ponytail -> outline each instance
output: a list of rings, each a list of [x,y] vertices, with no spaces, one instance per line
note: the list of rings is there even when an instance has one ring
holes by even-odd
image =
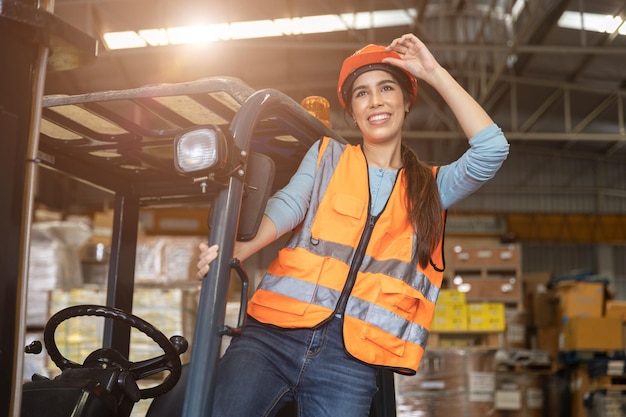
[[[423,268],[427,267],[432,254],[436,249],[443,231],[443,223],[439,193],[435,178],[430,167],[418,160],[417,155],[407,146],[403,144],[401,152],[407,183],[407,210],[417,238],[417,247],[416,253],[419,265]]]

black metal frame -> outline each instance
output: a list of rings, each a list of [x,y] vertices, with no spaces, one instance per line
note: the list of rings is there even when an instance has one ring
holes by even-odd
[[[61,70],[85,63],[96,57],[97,41],[60,20],[44,10],[38,9],[36,1],[0,0],[0,56],[4,56],[3,75],[0,79],[0,192],[2,198],[0,205],[0,227],[3,239],[3,248],[0,252],[0,334],[0,370],[0,415],[15,415],[19,410],[19,405],[14,404],[17,390],[21,390],[20,360],[23,353],[23,335],[21,311],[25,302],[22,295],[25,287],[24,259],[27,255],[23,250],[29,232],[22,227],[28,220],[26,179],[29,166],[33,162],[28,160],[31,135],[31,120],[39,108],[35,92],[41,90],[46,64],[50,70]],[[46,54],[53,49],[54,54]]]
[[[201,287],[194,344],[204,348],[193,350],[188,385],[197,388],[186,392],[184,415],[208,415],[214,382],[214,367],[218,358],[221,339],[220,332],[224,325],[232,256],[244,187],[241,174],[235,174],[226,179],[226,186],[212,183],[206,194],[189,178],[174,172],[173,165],[163,168],[157,164],[143,171],[125,173],[120,163],[105,161],[110,173],[94,172],[90,152],[95,148],[104,149],[103,140],[71,120],[51,116],[53,121],[83,135],[85,140],[72,143],[54,144],[51,138],[41,138],[42,164],[111,191],[116,195],[106,304],[131,312],[134,278],[135,252],[139,211],[141,207],[154,205],[164,200],[169,206],[179,200],[203,202],[213,197],[209,244],[219,243],[221,249],[218,258]],[[287,146],[288,153],[303,152],[322,136],[338,136],[289,97],[278,91],[269,89],[254,92],[239,80],[228,78],[213,78],[190,84],[155,86],[123,92],[105,92],[73,97],[52,97],[44,99],[44,119],[54,113],[50,110],[57,106],[78,106],[109,120],[113,120],[130,133],[111,138],[107,146],[120,150],[120,143],[130,138],[133,149],[125,148],[121,153],[133,151],[136,163],[141,161],[140,153],[154,145],[154,136],[159,138],[157,145],[170,144],[177,133],[190,127],[188,122],[164,132],[150,131],[116,115],[112,115],[104,106],[92,104],[124,100],[142,107],[146,101],[163,96],[203,96],[216,92],[225,92],[242,105],[228,126],[234,145],[245,155],[261,143],[264,152],[274,157],[285,151],[285,145],[274,137],[288,135],[297,139],[300,144]],[[105,325],[104,346],[128,356],[129,329],[112,320]],[[245,173],[245,162],[241,168]]]

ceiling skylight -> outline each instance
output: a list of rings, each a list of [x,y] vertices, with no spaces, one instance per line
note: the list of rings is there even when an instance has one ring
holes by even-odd
[[[620,35],[626,35],[626,25],[621,17],[615,16],[591,13],[583,13],[575,11],[565,11],[560,18],[558,22],[559,27],[573,29],[591,31],[603,33],[613,33],[617,30]]]
[[[223,23],[203,25],[182,26],[165,28],[151,28],[135,31],[109,32],[103,35],[106,46],[109,50],[157,46],[188,44],[199,44],[221,40],[259,38],[355,30],[409,25],[413,23],[416,16],[416,9],[401,9],[369,12],[351,13],[336,15],[324,15],[242,22]]]

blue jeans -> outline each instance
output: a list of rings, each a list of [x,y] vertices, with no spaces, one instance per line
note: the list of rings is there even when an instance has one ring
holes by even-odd
[[[369,415],[371,401],[377,389],[375,368],[351,357],[344,349],[340,318],[335,317],[327,323],[315,329],[284,330],[264,325],[250,318],[242,336],[233,339],[218,366],[217,383],[213,405],[213,415],[221,417],[272,417],[282,406],[296,399],[299,417],[365,417]]]

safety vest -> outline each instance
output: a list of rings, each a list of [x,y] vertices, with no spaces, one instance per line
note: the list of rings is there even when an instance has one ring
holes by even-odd
[[[415,374],[424,351],[443,275],[443,234],[427,268],[421,269],[416,258],[416,239],[406,208],[406,178],[401,168],[385,208],[378,216],[370,215],[369,187],[367,162],[360,146],[345,145],[330,139],[323,139],[320,151],[310,205],[302,225],[295,232],[270,266],[248,306],[248,313],[258,321],[284,328],[313,328],[337,314],[342,314],[345,349],[354,357],[369,364],[391,368],[398,373]]]

